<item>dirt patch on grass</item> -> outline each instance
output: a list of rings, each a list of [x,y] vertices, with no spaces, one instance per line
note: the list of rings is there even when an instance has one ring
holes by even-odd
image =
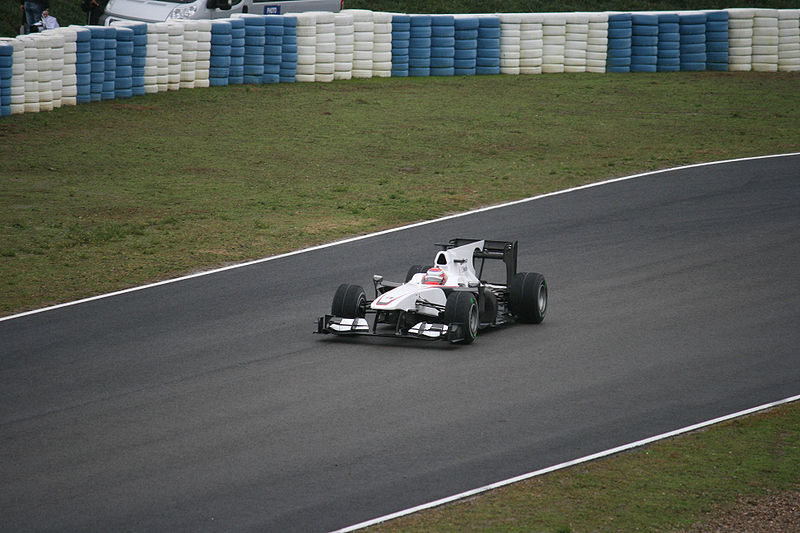
[[[770,493],[760,498],[746,497],[740,496],[733,507],[727,510],[712,511],[705,519],[685,531],[695,533],[719,533],[723,532],[756,533],[795,532],[800,531],[800,488],[791,491]]]

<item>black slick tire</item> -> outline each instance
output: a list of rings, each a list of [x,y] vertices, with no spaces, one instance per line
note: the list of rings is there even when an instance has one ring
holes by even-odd
[[[462,339],[455,341],[461,344],[471,344],[476,338],[479,325],[479,312],[477,298],[475,294],[471,292],[461,291],[454,291],[448,295],[443,318],[446,324],[458,323],[462,325],[464,335]]]
[[[547,310],[548,294],[547,285],[544,276],[538,273],[519,273],[514,276],[509,287],[509,308],[512,315],[522,322],[538,324],[542,322]]]
[[[341,284],[338,288],[333,299],[331,310],[331,315],[343,318],[359,318],[365,316],[366,306],[366,295],[364,290],[360,285],[345,284]]]
[[[405,279],[405,283],[407,283],[411,280],[413,276],[419,273],[424,273],[428,271],[431,267],[422,265],[412,265],[409,269],[406,275]]]

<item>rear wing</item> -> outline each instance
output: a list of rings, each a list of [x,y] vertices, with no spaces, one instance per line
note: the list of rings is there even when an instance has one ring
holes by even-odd
[[[484,246],[481,250],[476,250],[473,255],[477,275],[479,279],[482,279],[483,266],[486,259],[501,260],[505,263],[506,269],[506,285],[509,285],[511,281],[517,272],[517,259],[518,241],[506,241],[484,240]],[[466,245],[470,243],[479,241],[479,239],[456,238],[451,240],[446,244],[436,244],[444,250],[461,246]],[[480,259],[480,263],[476,262]]]

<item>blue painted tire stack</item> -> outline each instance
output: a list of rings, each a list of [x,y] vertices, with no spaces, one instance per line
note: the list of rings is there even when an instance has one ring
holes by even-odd
[[[209,86],[227,86],[229,82],[232,44],[231,23],[227,20],[216,20],[212,21],[211,34],[211,56],[209,60]]]
[[[292,16],[283,16],[283,31],[281,61],[279,74],[280,82],[287,83],[294,83],[296,79],[298,49],[297,44],[297,18]]]
[[[120,26],[115,26],[116,38],[116,58],[115,81],[115,93],[114,98],[128,98],[133,96],[133,67],[134,33],[131,28]]]
[[[116,64],[116,52],[117,42],[116,37],[117,31],[115,27],[106,27],[104,41],[105,46],[104,51],[104,81],[102,86],[101,97],[102,100],[110,100],[115,98]]]
[[[392,64],[391,77],[408,77],[409,73],[409,51],[411,31],[411,16],[404,14],[392,14]]]
[[[147,47],[147,23],[131,23],[126,26],[132,29],[134,33],[133,42],[132,65],[132,92],[134,96],[145,95],[145,74]]]
[[[478,17],[456,17],[454,22],[455,32],[455,49],[454,61],[455,75],[475,75],[477,71],[477,44],[479,24],[480,22]]]
[[[14,49],[13,45],[0,43],[0,116],[11,116],[11,94],[13,71],[13,57]]]
[[[105,78],[105,42],[106,28],[103,26],[89,26],[91,33],[90,49],[91,63],[90,94],[90,101],[96,102],[101,100]]]
[[[659,25],[657,70],[660,72],[675,72],[680,70],[680,45],[679,16],[676,14],[658,14]]]
[[[455,35],[454,18],[452,15],[433,15],[431,21],[431,45],[430,74],[433,76],[454,76]]]
[[[500,39],[501,31],[500,18],[496,16],[484,16],[479,18],[476,60],[476,74],[481,75],[485,75],[500,74]]]
[[[280,83],[280,70],[282,58],[282,54],[284,27],[283,17],[279,15],[265,15],[265,43],[263,53],[264,69],[264,73],[262,77],[262,83]]]
[[[76,81],[77,91],[76,102],[79,104],[89,103],[91,100],[91,80],[92,72],[91,45],[92,31],[88,28],[76,27],[76,60],[75,64],[76,72]]]
[[[231,26],[231,59],[229,73],[228,84],[244,84],[244,66],[245,44],[246,31],[244,19],[237,18],[229,19]]]
[[[706,66],[707,70],[716,71],[728,71],[728,41],[729,37],[728,26],[729,15],[727,11],[715,11],[706,13],[706,51],[707,61]]]
[[[630,72],[631,68],[632,24],[632,14],[613,14],[608,16],[608,44],[606,70],[608,72]]]
[[[632,14],[632,21],[631,54],[631,61],[630,72],[656,72],[657,70],[659,27],[658,15]]]
[[[264,53],[266,26],[266,16],[254,15],[244,17],[245,27],[244,73],[244,84],[260,84],[264,75]]]
[[[412,15],[410,21],[409,62],[409,76],[417,77],[422,76],[430,76],[430,72],[432,23],[430,15]]]
[[[702,71],[706,70],[706,17],[705,13],[679,14],[680,26],[680,71]]]

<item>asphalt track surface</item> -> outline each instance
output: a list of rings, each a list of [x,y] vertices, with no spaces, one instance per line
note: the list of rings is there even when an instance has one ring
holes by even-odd
[[[0,322],[0,531],[325,531],[342,527],[719,416],[798,394],[800,383],[800,155],[673,170],[543,198]],[[548,278],[551,300],[543,325],[515,325],[481,334],[472,346],[368,338],[354,340],[312,335],[315,317],[325,312],[340,281],[370,285],[373,272],[401,279],[410,264],[431,261],[436,243],[458,236],[520,241],[519,270],[541,271]]]

